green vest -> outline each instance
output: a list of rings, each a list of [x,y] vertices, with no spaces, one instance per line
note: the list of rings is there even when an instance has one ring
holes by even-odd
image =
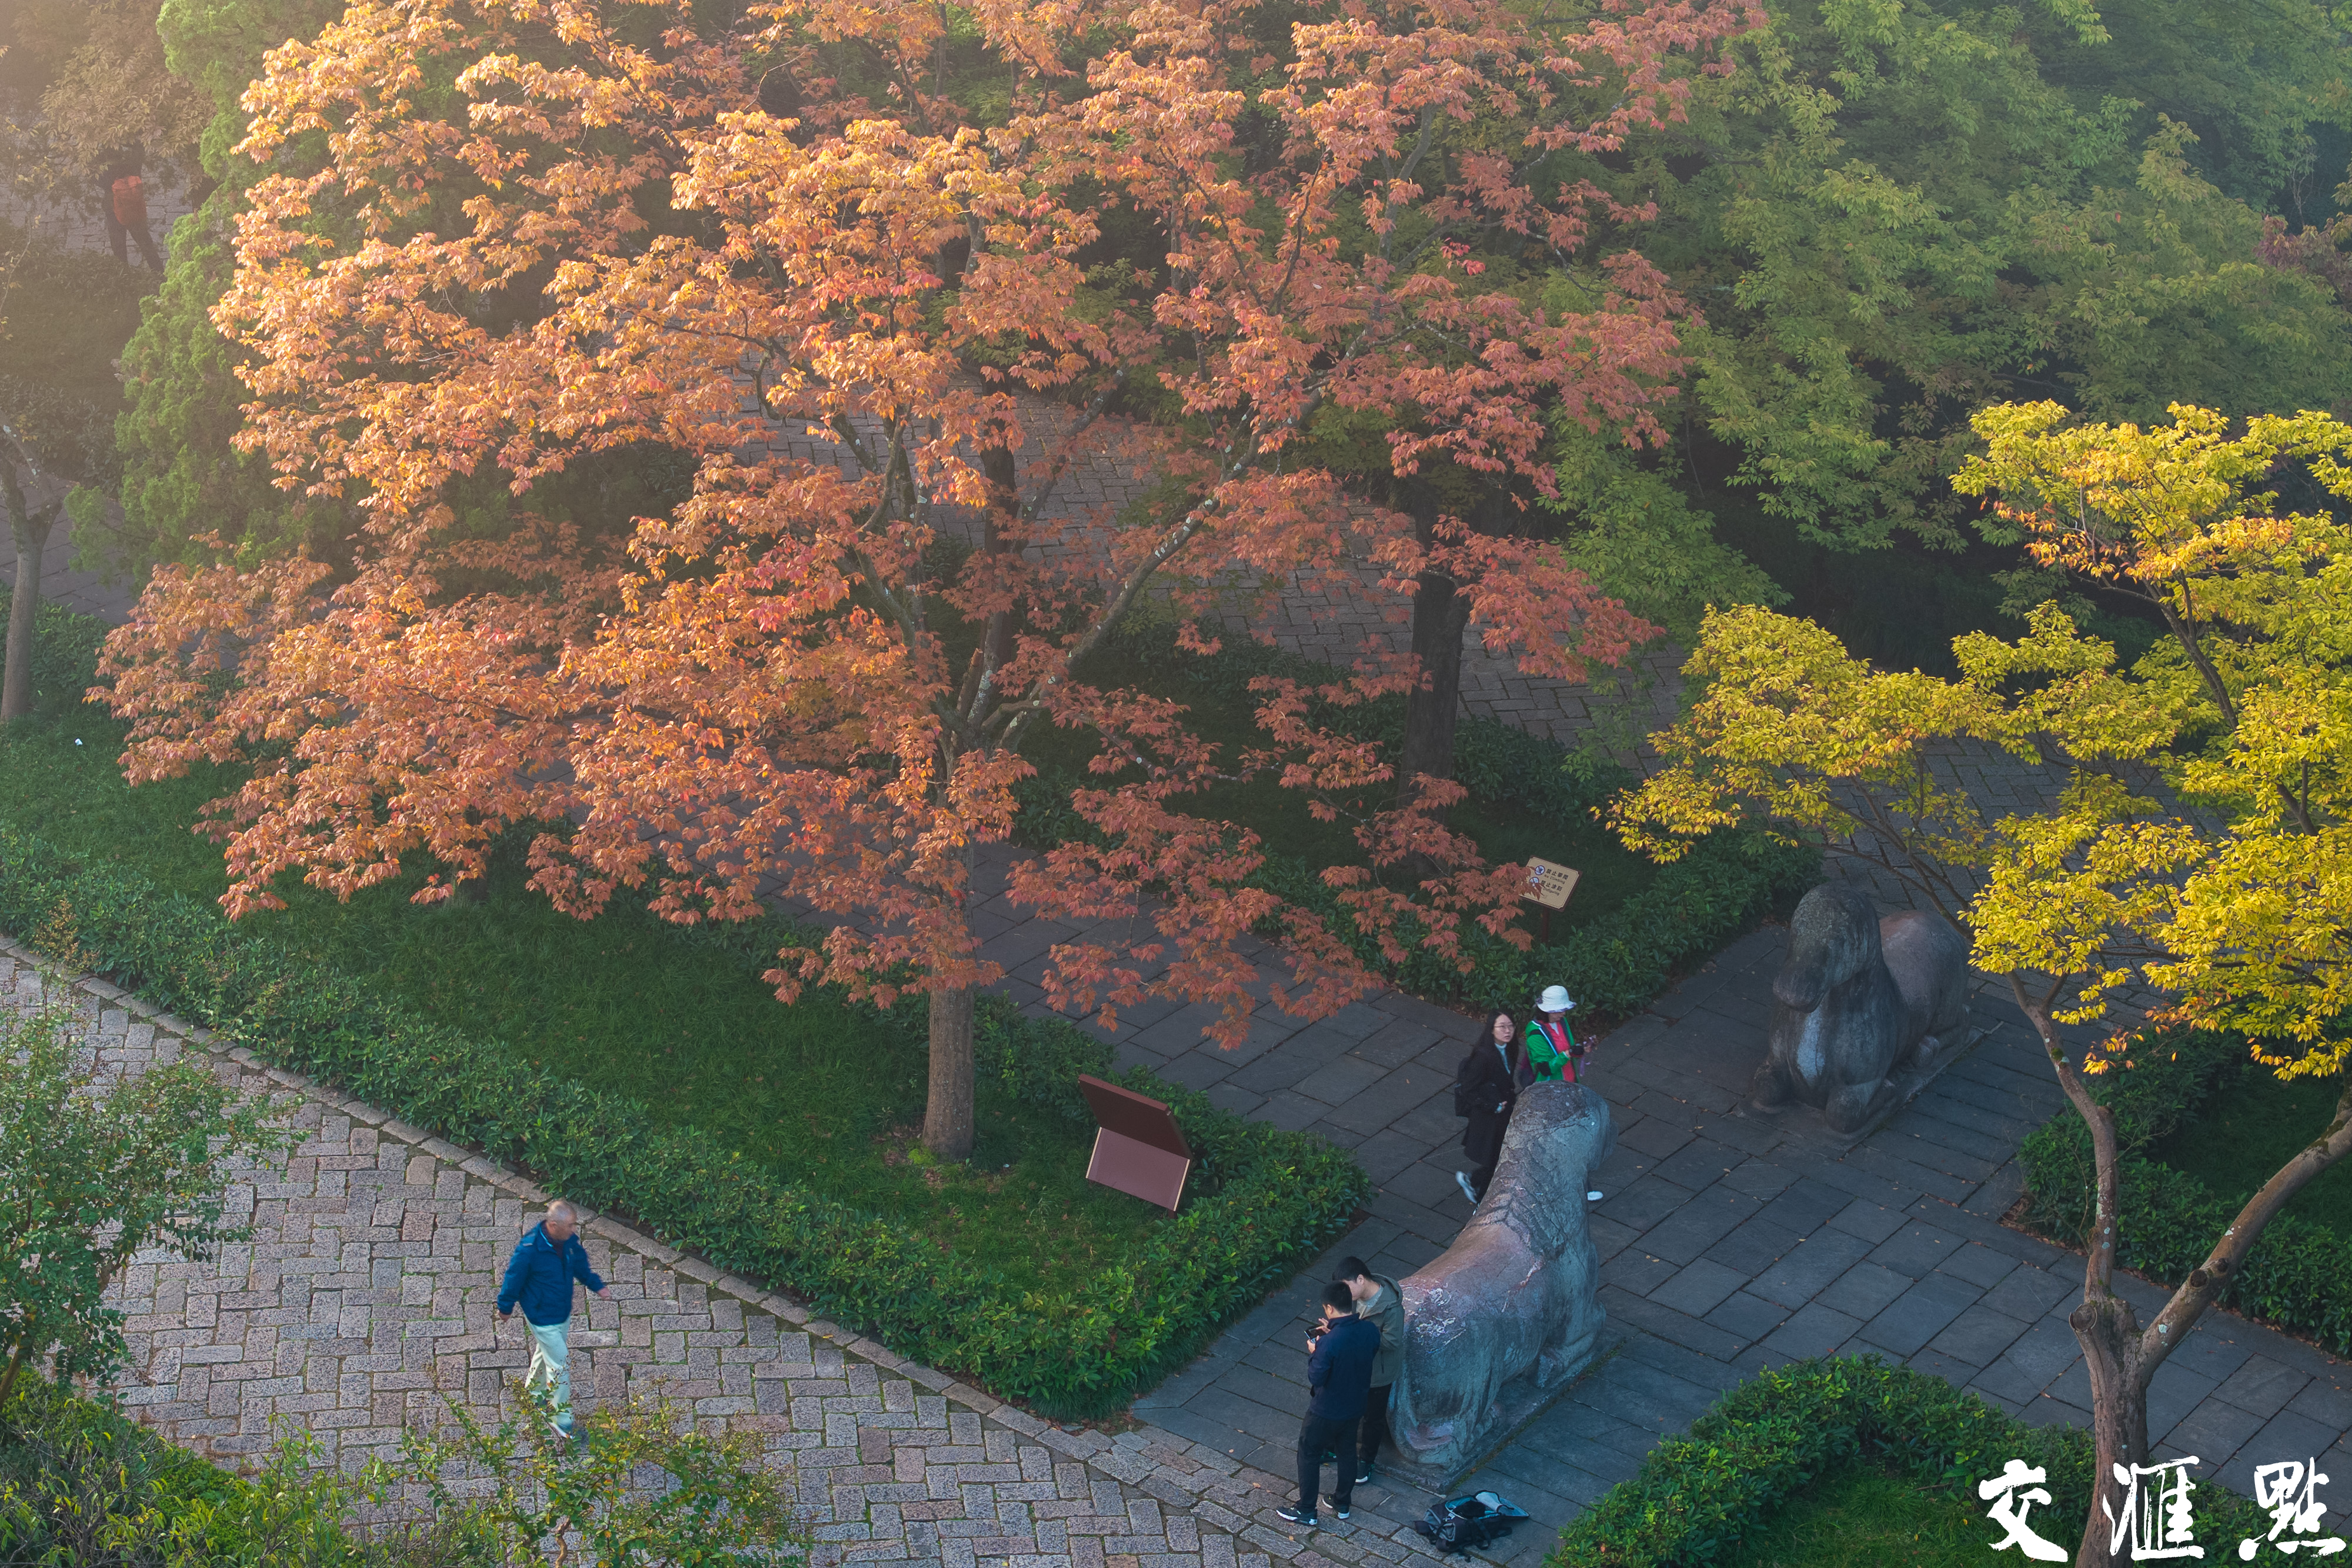
[[[1568,1054],[1557,1047],[1552,1038],[1538,1019],[1527,1025],[1524,1040],[1528,1059],[1535,1069],[1538,1081],[1574,1080]],[[1574,1049],[1573,1036],[1563,1019],[1559,1028],[1570,1051]]]

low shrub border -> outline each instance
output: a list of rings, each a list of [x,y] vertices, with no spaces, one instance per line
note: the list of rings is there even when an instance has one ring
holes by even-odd
[[[2132,1052],[2135,1067],[2089,1080],[2094,1097],[2115,1110],[2122,1160],[2117,1263],[2166,1285],[2175,1285],[2203,1263],[2242,1205],[2215,1194],[2198,1179],[2138,1152],[2171,1134],[2189,1114],[2226,1088],[2249,1063],[2243,1037],[2186,1030],[2144,1035]],[[2292,1215],[2272,1218],[2242,1270],[2218,1298],[2219,1303],[2306,1337],[2336,1354],[2352,1353],[2352,1251],[2334,1230]],[[2023,1222],[2040,1233],[2071,1247],[2082,1248],[2095,1211],[2095,1170],[2089,1132],[2070,1106],[2028,1137],[2019,1150],[2024,1182]]]
[[[1687,1568],[1722,1557],[1755,1525],[1807,1485],[1840,1465],[1871,1461],[1922,1480],[1964,1487],[1972,1502],[1977,1481],[2001,1472],[2011,1457],[2045,1470],[2052,1502],[2033,1508],[2027,1523],[2071,1552],[2092,1503],[2093,1453],[2089,1432],[2070,1427],[2032,1427],[1933,1375],[1870,1357],[1811,1360],[1764,1373],[1729,1391],[1680,1437],[1654,1448],[1634,1478],[1615,1487],[1562,1531],[1546,1568],[1583,1568],[1599,1563],[1632,1568]],[[2209,1563],[2233,1553],[2211,1544],[2266,1534],[2273,1521],[2249,1500],[2193,1475],[2198,1532]]]
[[[0,1415],[0,1561],[69,1561],[17,1555],[46,1548],[62,1552],[71,1550],[55,1538],[52,1515],[58,1502],[67,1502],[89,1537],[100,1536],[101,1525],[152,1509],[183,1516],[192,1510],[232,1509],[251,1490],[249,1484],[143,1428],[110,1402],[82,1398],[37,1375],[22,1377]]]
[[[591,1090],[531,1064],[507,1044],[470,1039],[423,1020],[356,978],[297,963],[269,942],[114,863],[89,863],[14,827],[0,824],[0,927],[62,947],[154,1002],[231,1037],[272,1065],[302,1072],[636,1223],[719,1267],[802,1295],[817,1310],[916,1358],[1062,1419],[1112,1410],[1186,1359],[1233,1314],[1252,1305],[1342,1229],[1370,1186],[1349,1156],[1318,1139],[1241,1120],[1140,1071],[1121,1075],[1131,1087],[1166,1100],[1202,1156],[1201,1194],[1132,1255],[1066,1294],[1017,1291],[992,1270],[875,1216],[803,1191],[687,1130],[658,1127],[640,1102]],[[991,1063],[1024,1097],[1061,1104],[1076,1071],[1106,1067],[1108,1052],[1068,1024],[1028,1019],[1007,1006],[991,1009],[983,1033]]]

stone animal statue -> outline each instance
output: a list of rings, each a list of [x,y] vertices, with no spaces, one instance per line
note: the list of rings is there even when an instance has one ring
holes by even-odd
[[[1516,1103],[1489,1191],[1447,1252],[1402,1282],[1406,1346],[1404,1367],[1391,1397],[1391,1429],[1401,1448],[1417,1463],[1451,1469],[1475,1460],[1498,1415],[1498,1397],[1507,1383],[1531,1375],[1538,1388],[1556,1387],[1595,1356],[1605,1315],[1598,1301],[1599,1256],[1588,1228],[1586,1194],[1592,1172],[1613,1150],[1615,1134],[1609,1105],[1597,1091],[1580,1083],[1540,1082],[1524,1092]]]
[[[1805,895],[1791,919],[1789,957],[1774,981],[1767,1057],[1751,1082],[1749,1098],[1767,1109],[1795,1102],[1819,1108],[1832,1130],[1850,1134],[1864,1126],[1897,1093],[1894,1079],[1927,1066],[1947,1047],[1963,1042],[1969,1033],[1969,982],[1967,942],[1949,924],[1928,914],[1906,911],[1880,919],[1867,897],[1848,888],[1824,884]]]

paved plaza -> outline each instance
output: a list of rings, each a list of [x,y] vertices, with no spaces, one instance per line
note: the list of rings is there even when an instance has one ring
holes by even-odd
[[[2066,1315],[2082,1293],[2082,1258],[2000,1223],[2020,1193],[2016,1145],[2060,1108],[2061,1092],[2027,1027],[2001,995],[1980,989],[1976,1008],[1990,1032],[1888,1124],[1849,1151],[1840,1151],[1801,1113],[1780,1117],[1740,1109],[1741,1092],[1761,1056],[1769,984],[1785,951],[1785,930],[1770,926],[1742,939],[1595,1047],[1589,1078],[1612,1103],[1619,1148],[1594,1180],[1606,1196],[1593,1212],[1613,1353],[1460,1486],[1493,1488],[1554,1529],[1635,1470],[1660,1437],[1678,1432],[1725,1390],[1764,1367],[1823,1354],[1874,1354],[1937,1374],[2029,1421],[2089,1424],[2087,1374]],[[1466,1027],[1404,1065],[1438,1091],[1355,1146],[1382,1189],[1365,1221],[1310,1271],[1225,1333],[1198,1362],[1137,1403],[1139,1417],[1250,1465],[1278,1469],[1306,1402],[1297,1338],[1321,1273],[1349,1252],[1400,1278],[1440,1254],[1470,1208],[1454,1187],[1450,1087]],[[2150,1433],[2161,1457],[2196,1454],[2200,1475],[2250,1494],[2255,1461],[2321,1455],[2327,1474],[2352,1476],[2352,1365],[2232,1314],[2214,1313],[2166,1362],[2153,1383]],[[1323,1068],[1286,1045],[1223,1075],[1312,1099]],[[1402,1523],[1429,1501],[1416,1490],[1373,1490],[1370,1511]],[[1508,1542],[1494,1557],[1533,1563],[1549,1547],[1550,1529]],[[1342,1101],[1308,1126],[1342,1142],[1361,1136]],[[2168,1293],[2126,1275],[2119,1286],[2147,1321]],[[1216,1064],[1185,1065],[1197,1050],[1154,1069],[1191,1081]]]

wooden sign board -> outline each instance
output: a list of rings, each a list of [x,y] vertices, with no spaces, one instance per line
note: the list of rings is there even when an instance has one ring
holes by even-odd
[[[1190,1151],[1167,1104],[1089,1075],[1080,1074],[1078,1086],[1100,1124],[1087,1178],[1175,1212],[1192,1162]]]
[[[1580,877],[1580,873],[1573,868],[1538,858],[1531,858],[1527,863],[1530,891],[1525,895],[1547,910],[1557,910],[1564,907]]]

